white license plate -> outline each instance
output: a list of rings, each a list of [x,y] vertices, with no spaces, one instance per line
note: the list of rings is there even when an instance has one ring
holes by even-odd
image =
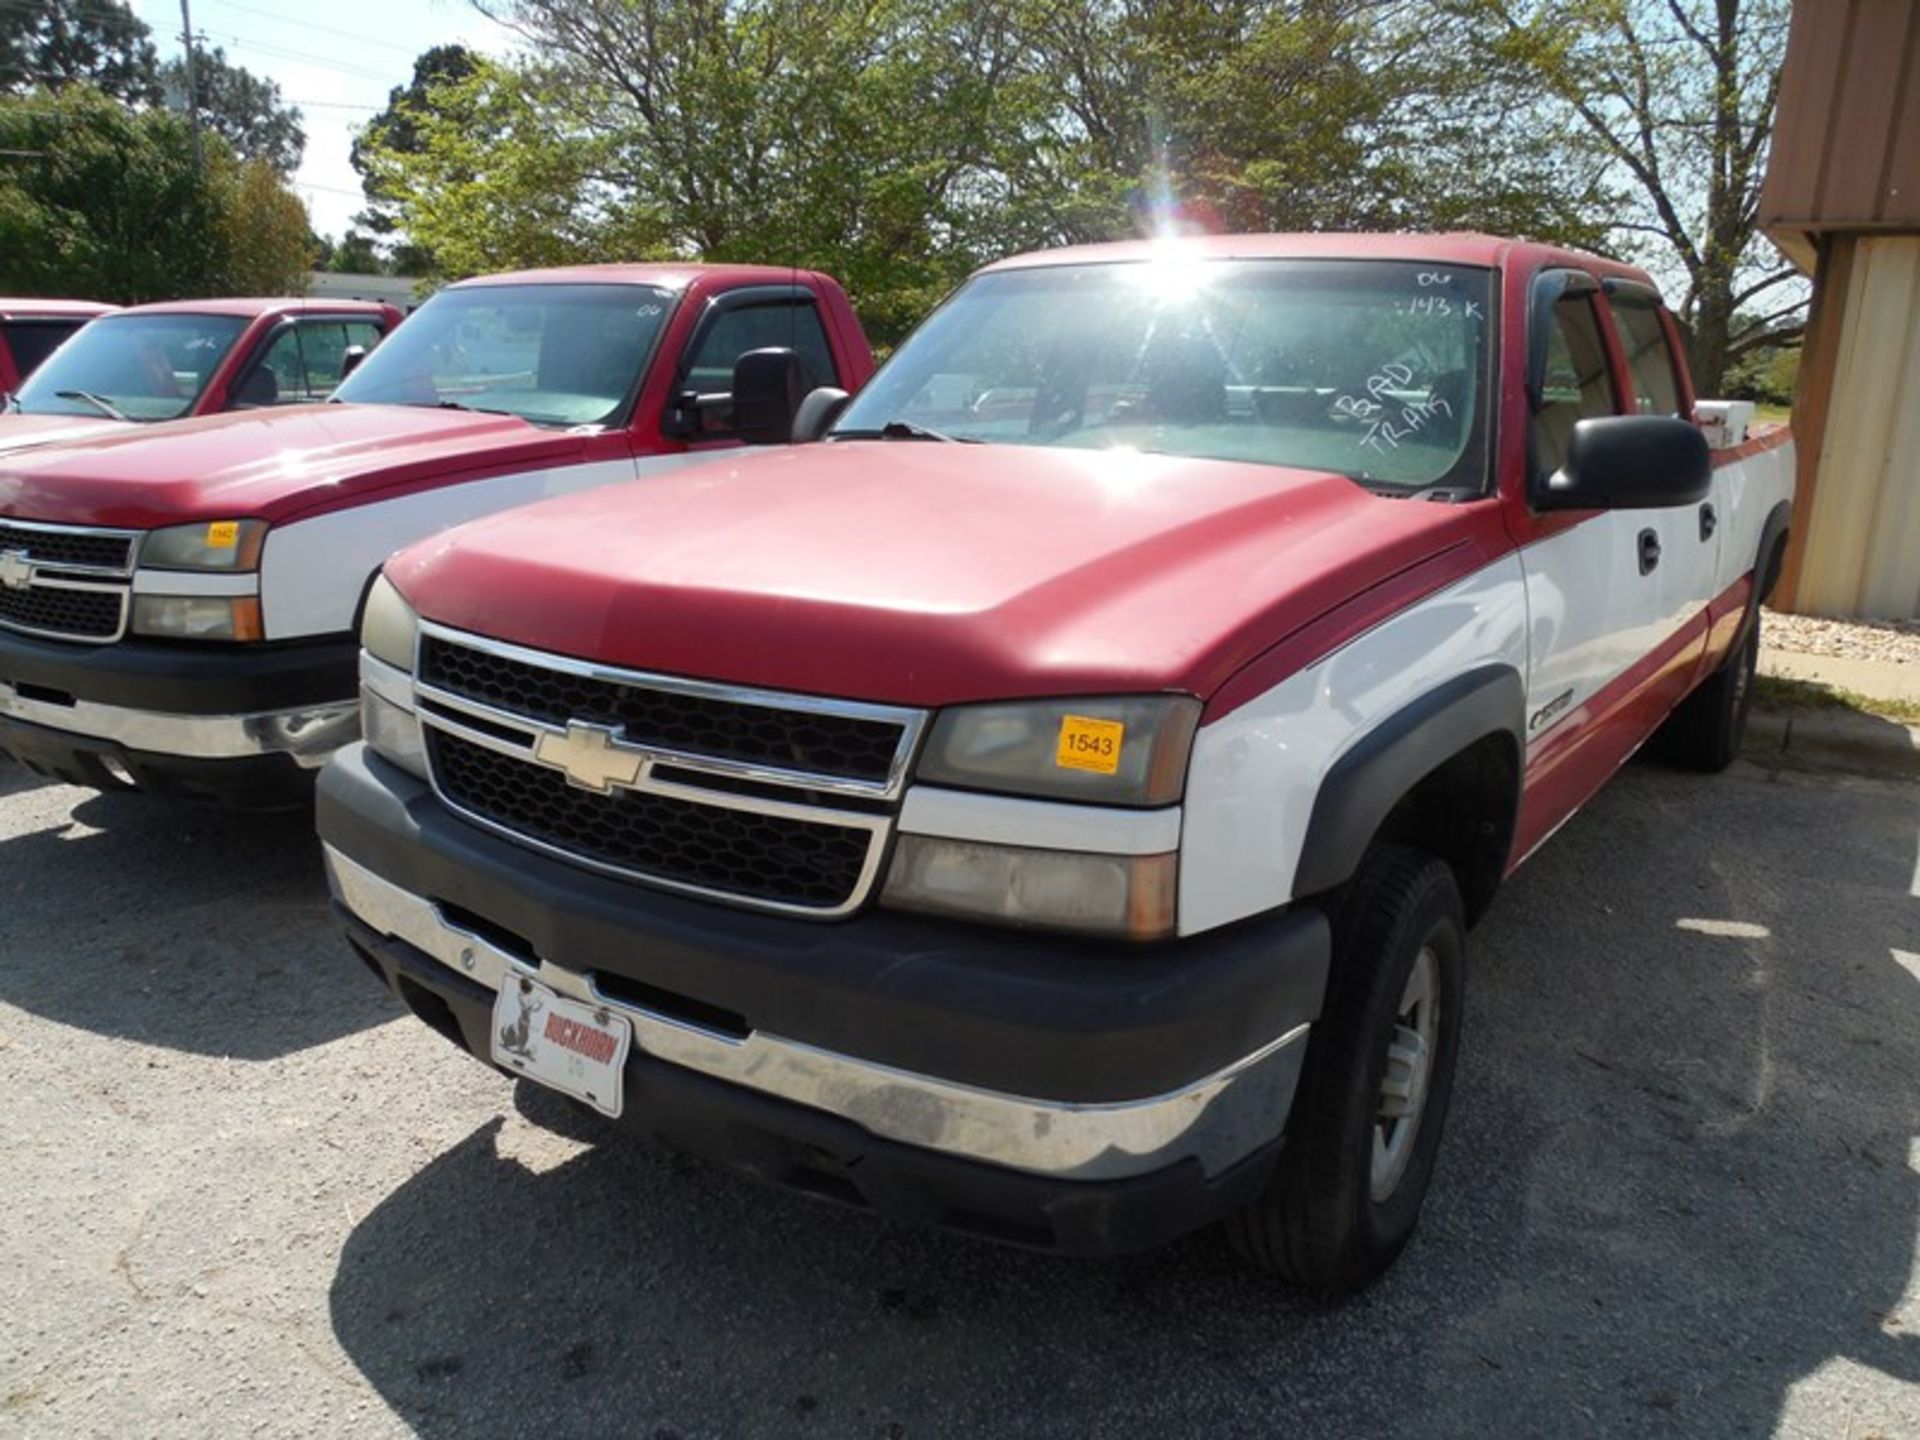
[[[603,1007],[572,1000],[541,984],[508,973],[494,1005],[491,1049],[494,1061],[516,1073],[581,1100],[610,1117],[619,1117],[623,1106],[623,1069],[631,1044],[631,1022]]]

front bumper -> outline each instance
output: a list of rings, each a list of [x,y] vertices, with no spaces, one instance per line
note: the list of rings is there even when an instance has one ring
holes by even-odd
[[[348,639],[284,646],[201,649],[133,640],[98,647],[42,641],[0,630],[0,751],[49,776],[105,790],[129,783],[166,794],[254,806],[298,804],[311,792],[312,773],[358,732],[354,643]]]
[[[1326,979],[1328,932],[1317,912],[1298,911],[1175,944],[1141,948],[1046,939],[874,912],[833,924],[757,914],[647,890],[540,857],[451,817],[419,782],[352,746],[321,777],[319,819],[336,901],[354,946],[423,1020],[487,1059],[492,998],[504,978],[522,974],[624,1013],[634,1024],[626,1116],[671,1143],[761,1176],[919,1220],[1084,1254],[1153,1244],[1206,1222],[1257,1194],[1274,1160]]]

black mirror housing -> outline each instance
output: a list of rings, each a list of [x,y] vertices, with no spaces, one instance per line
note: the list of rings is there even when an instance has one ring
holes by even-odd
[[[1710,452],[1704,435],[1690,422],[1672,416],[1617,416],[1583,419],[1574,427],[1564,468],[1538,481],[1532,503],[1539,511],[1671,508],[1701,503],[1710,495],[1712,470]]]
[[[735,363],[731,395],[733,432],[738,439],[750,444],[787,444],[793,439],[795,419],[807,391],[803,364],[794,350],[783,347],[770,347],[743,353]]]
[[[805,396],[795,416],[792,439],[794,443],[810,443],[823,438],[852,398],[846,390],[830,386],[821,386],[814,389]]]
[[[366,358],[369,352],[365,346],[349,345],[343,352],[339,378],[343,380],[350,376]]]

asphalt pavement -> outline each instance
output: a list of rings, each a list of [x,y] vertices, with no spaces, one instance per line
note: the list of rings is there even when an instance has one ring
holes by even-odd
[[[1745,763],[1715,779],[1634,764],[1511,882],[1471,941],[1469,1008],[1453,1113],[1421,1232],[1390,1277],[1358,1300],[1326,1306],[1239,1271],[1212,1235],[1119,1262],[1071,1262],[915,1230],[754,1185],[597,1129],[466,1058],[387,999],[330,929],[307,817],[236,818],[58,786],[0,768],[0,1435],[1119,1435],[1123,1434],[1916,1436],[1920,1421],[1920,785]]]

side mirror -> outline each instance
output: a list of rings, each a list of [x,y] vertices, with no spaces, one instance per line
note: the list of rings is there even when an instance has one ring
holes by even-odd
[[[814,389],[804,397],[794,418],[792,438],[794,443],[810,443],[822,439],[849,403],[851,396],[847,391],[834,387],[827,386]]]
[[[367,357],[368,351],[364,346],[354,345],[346,348],[343,354],[339,377],[342,381],[352,374]]]
[[[770,347],[741,354],[734,367],[732,393],[732,428],[736,437],[749,444],[787,444],[794,438],[795,422],[805,394],[805,370],[795,351],[782,347]]]
[[[1711,461],[1706,439],[1696,426],[1673,416],[1617,416],[1580,420],[1573,430],[1564,468],[1538,482],[1532,506],[1540,511],[1667,508],[1696,504],[1707,499],[1711,488]]]

